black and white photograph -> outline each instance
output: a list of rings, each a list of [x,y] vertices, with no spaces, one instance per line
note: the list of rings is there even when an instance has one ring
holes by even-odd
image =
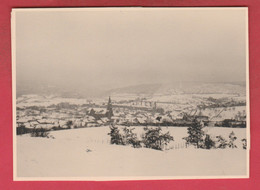
[[[12,73],[13,95],[13,175],[15,181],[44,180],[128,180],[249,178],[250,131],[248,53],[248,9],[243,7],[179,8],[111,7],[109,8],[17,8],[12,10]]]

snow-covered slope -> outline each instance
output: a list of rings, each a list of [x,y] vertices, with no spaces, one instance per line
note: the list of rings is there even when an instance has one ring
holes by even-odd
[[[246,176],[247,151],[240,148],[236,149],[216,149],[210,150],[196,149],[192,147],[176,149],[172,149],[165,151],[159,151],[151,149],[143,148],[136,149],[129,146],[109,145],[108,127],[101,127],[99,128],[87,128],[50,132],[56,139],[31,137],[28,135],[17,136],[17,177],[41,177],[45,178],[52,177],[86,177],[87,180],[93,177],[112,177],[141,176],[154,177],[159,176],[164,177],[177,178],[181,176],[188,176],[192,178],[196,176]],[[215,128],[208,131],[215,134],[226,136],[233,130],[237,136],[239,141],[246,136],[246,129],[227,129]],[[175,139],[175,143],[182,143],[182,137],[187,135],[186,128],[180,128],[170,127],[163,130],[169,130]],[[140,134],[143,129],[139,128],[135,130]]]

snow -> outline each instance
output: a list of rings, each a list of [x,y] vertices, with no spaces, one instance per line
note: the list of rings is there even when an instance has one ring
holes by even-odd
[[[214,149],[210,150],[196,149],[191,146],[187,148],[173,149],[162,151],[144,148],[136,149],[130,146],[110,145],[109,143],[110,137],[106,134],[110,131],[108,127],[99,127],[95,128],[86,128],[56,131],[49,132],[54,138],[31,137],[28,135],[16,136],[17,146],[17,177],[99,177],[104,177],[145,176],[149,177],[160,176],[171,176],[171,178],[182,176],[190,177],[195,176],[246,176],[247,172],[247,151],[240,147],[236,149]],[[211,128],[207,131],[212,134],[226,136],[233,130],[238,138],[237,142],[246,137],[246,129]],[[169,127],[163,127],[163,131],[169,131],[174,137],[174,143],[183,143],[182,137],[187,136],[187,128]],[[136,127],[134,131],[141,135],[143,130],[142,127]]]

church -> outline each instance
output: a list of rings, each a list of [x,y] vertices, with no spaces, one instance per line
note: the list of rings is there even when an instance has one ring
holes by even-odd
[[[91,109],[88,114],[88,115],[92,116],[97,120],[101,119],[102,118],[107,117],[110,121],[113,115],[113,112],[111,100],[110,95],[109,97],[106,109],[102,108],[91,108]]]

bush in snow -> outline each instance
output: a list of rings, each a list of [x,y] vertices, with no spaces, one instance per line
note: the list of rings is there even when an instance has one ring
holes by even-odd
[[[132,128],[132,129],[128,127],[124,127],[123,130],[122,141],[123,139],[123,145],[131,144],[130,143],[131,139],[135,137],[137,135],[133,133],[134,128]]]
[[[111,138],[110,143],[112,144],[123,145],[127,145],[131,144],[134,148],[140,148],[141,146],[141,142],[142,141],[138,140],[137,135],[136,133],[133,133],[134,128],[132,129],[127,127],[123,128],[123,132],[122,130],[121,134],[119,128],[113,125],[111,126],[110,127],[110,133],[107,134],[110,135]]]
[[[245,149],[246,151],[247,147],[247,138],[246,140],[245,138],[241,140],[243,144],[241,145],[243,145],[243,149]]]
[[[221,136],[216,136],[218,144],[217,148],[219,148],[224,149],[228,147],[231,148],[237,148],[237,147],[234,143],[234,141],[238,138],[234,135],[236,134],[232,131],[229,135],[229,141],[228,141]],[[244,144],[243,147],[244,149]]]
[[[139,148],[142,147],[141,143],[142,143],[146,146],[144,147],[160,150],[171,141],[173,141],[173,137],[168,132],[164,134],[161,131],[162,129],[158,127],[156,128],[150,128],[146,127],[144,128],[145,132],[145,133],[142,137],[142,141],[137,139],[137,134],[133,132],[134,128],[125,127],[121,132],[120,132],[119,128],[113,125],[111,126],[110,127],[110,133],[107,134],[111,137],[110,143],[112,144],[123,145],[131,145],[135,148]]]
[[[196,120],[194,120],[191,126],[189,126],[187,130],[188,130],[188,137],[187,137],[182,138],[187,141],[186,142],[187,144],[191,144],[197,147],[198,148],[203,148],[204,146],[204,138],[203,140],[204,135],[204,131],[202,130],[203,126],[203,124]]]
[[[61,125],[56,126],[52,127],[52,130],[60,130],[64,129],[59,126]]]
[[[67,128],[67,129],[71,129],[71,127],[73,124],[74,123],[70,120],[66,122]]]
[[[122,135],[121,135],[119,130],[118,127],[117,127],[113,125],[111,125],[110,128],[110,133],[107,134],[110,135],[111,138],[110,143],[112,144],[123,145],[123,140]]]
[[[163,130],[159,127],[155,128],[151,128],[145,127],[144,129],[145,133],[142,138],[143,138],[143,142],[146,148],[150,148],[158,150],[163,150],[164,146],[168,144],[169,142],[174,140],[172,136],[168,132],[164,134],[160,131]]]
[[[48,133],[47,129],[41,128],[35,128],[32,130],[31,137],[44,137],[49,138],[49,131]]]
[[[133,133],[134,128],[125,127],[124,129],[123,127],[123,132],[122,139],[123,145],[127,145],[130,144],[135,148],[140,148],[141,146],[141,142],[142,141],[138,140],[137,135],[136,133]]]
[[[218,136],[216,136],[218,145],[217,144],[217,148],[225,149],[228,145],[228,143],[226,139],[225,139],[220,135]]]
[[[136,138],[135,138],[131,140],[130,143],[134,148],[141,148],[142,147],[141,142],[143,141],[141,141]]]
[[[16,131],[17,135],[20,135],[25,134],[31,131],[28,129],[23,125],[22,125],[18,127],[17,126]]]
[[[215,148],[215,144],[214,140],[211,139],[210,135],[206,134],[206,136],[204,142],[204,148],[208,149]]]
[[[229,139],[228,146],[230,148],[237,148],[237,147],[234,143],[234,141],[238,138],[234,135],[236,134],[232,131],[229,135]]]

